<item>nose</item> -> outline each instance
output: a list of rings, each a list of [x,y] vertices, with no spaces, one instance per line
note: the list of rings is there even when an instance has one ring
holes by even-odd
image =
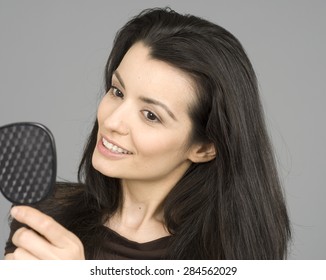
[[[128,135],[129,133],[130,121],[129,122],[130,116],[130,111],[131,113],[130,107],[127,102],[124,102],[117,107],[109,113],[106,117],[104,121],[104,125],[106,129],[112,133],[116,133],[122,135]]]

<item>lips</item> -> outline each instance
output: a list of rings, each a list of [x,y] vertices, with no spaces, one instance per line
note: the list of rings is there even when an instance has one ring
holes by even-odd
[[[132,154],[132,153],[113,143],[112,143],[106,139],[104,138],[102,138],[102,143],[104,147],[114,153],[119,154]]]

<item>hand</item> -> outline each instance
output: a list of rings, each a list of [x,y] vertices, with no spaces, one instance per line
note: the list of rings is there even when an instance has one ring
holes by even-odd
[[[62,260],[66,259],[75,260],[85,259],[83,246],[78,237],[58,223],[51,217],[29,206],[16,206],[11,209],[11,215],[18,221],[29,226],[31,229],[24,227],[17,230],[12,237],[12,242],[17,248],[14,253],[6,255],[5,259],[15,259],[19,260],[24,259],[31,259],[36,260],[41,259],[45,260],[56,259]]]

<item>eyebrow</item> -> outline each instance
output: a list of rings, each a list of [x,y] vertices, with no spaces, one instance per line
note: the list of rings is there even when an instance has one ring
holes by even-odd
[[[157,100],[150,98],[141,96],[139,99],[144,102],[148,104],[151,104],[156,105],[161,107],[167,112],[170,117],[176,121],[177,121],[177,119],[170,109],[163,103]]]
[[[150,98],[142,96],[139,99],[144,102],[148,104],[151,104],[159,106],[165,110],[171,118],[177,121],[177,119],[170,109],[169,110],[168,106],[161,102],[157,100]],[[116,69],[113,73],[116,77],[123,88],[125,89],[125,85],[122,78],[120,74]]]
[[[122,87],[125,89],[125,85],[122,78],[121,77],[118,71],[116,69],[113,73],[113,75],[115,75]]]

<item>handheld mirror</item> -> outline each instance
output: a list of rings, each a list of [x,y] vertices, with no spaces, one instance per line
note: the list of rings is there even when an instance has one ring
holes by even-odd
[[[56,152],[54,138],[51,132],[43,125],[36,123],[15,123],[0,127],[0,189],[3,195],[10,201],[15,204],[33,204],[42,200],[48,196],[53,188],[56,178]]]

